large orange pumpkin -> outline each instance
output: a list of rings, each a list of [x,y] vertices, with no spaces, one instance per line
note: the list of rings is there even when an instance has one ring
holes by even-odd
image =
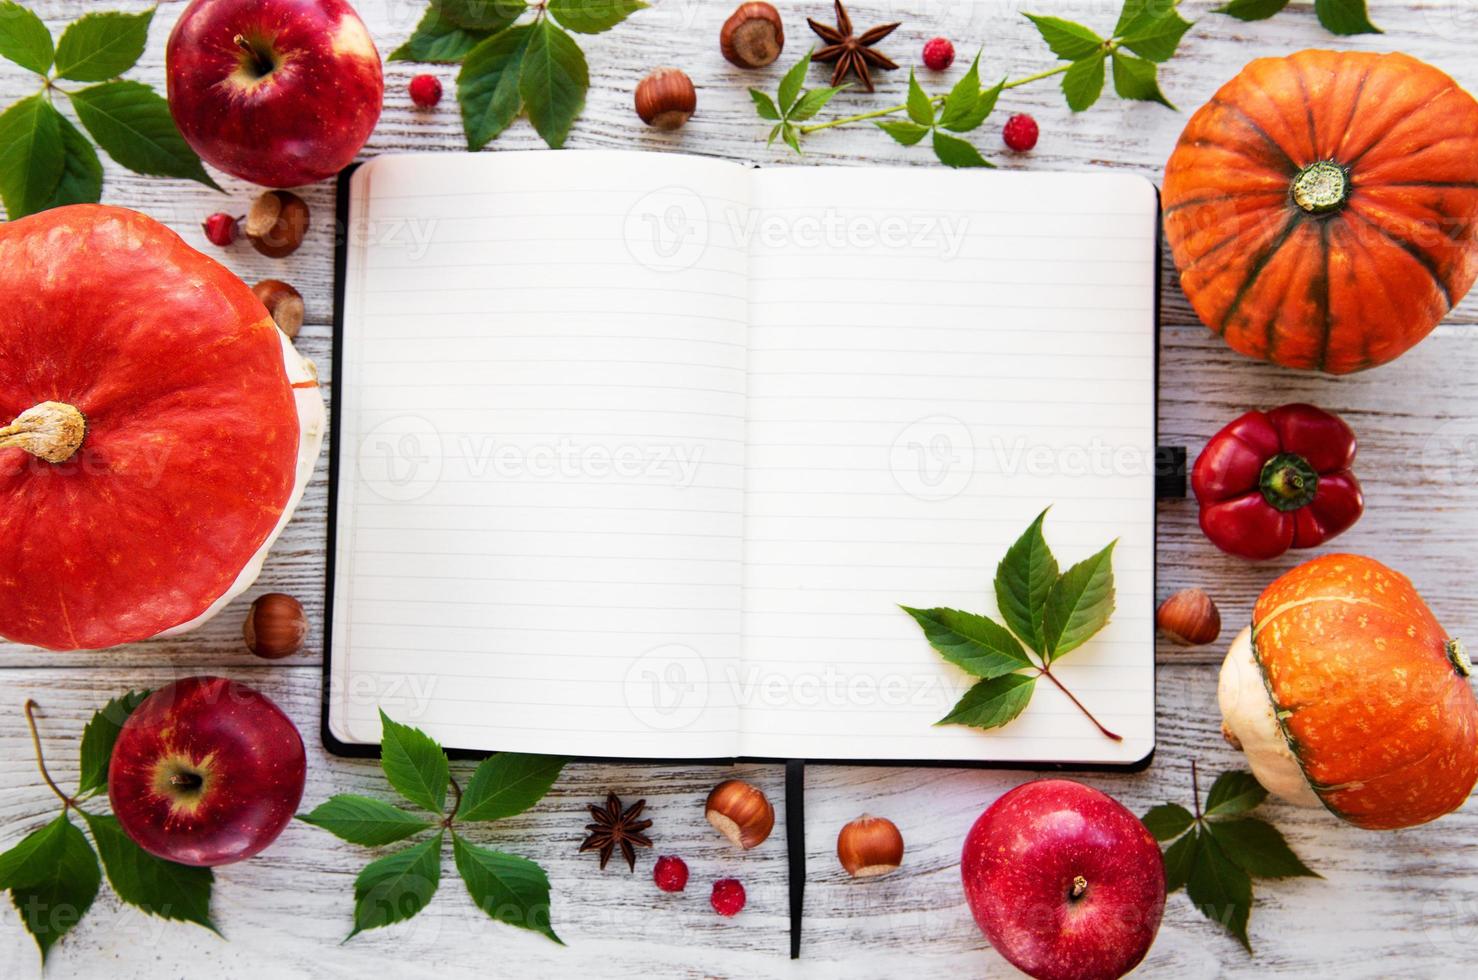
[[[1423,339],[1471,287],[1478,273],[1478,103],[1442,71],[1405,55],[1305,50],[1287,57],[1254,60],[1192,116],[1167,164],[1162,195],[1166,236],[1190,301],[1201,320],[1241,353],[1291,367],[1346,373],[1389,362]]]
[[[111,206],[77,205],[46,211],[0,227],[0,637],[54,649],[100,648],[187,628],[209,616],[251,584],[311,476],[323,433],[323,400],[310,366],[295,351],[249,288],[221,264],[191,248],[168,228],[141,214]]]
[[[1335,553],[1312,560],[1283,575],[1264,591],[1254,607],[1253,626],[1236,641],[1223,667],[1219,696],[1227,735],[1245,751],[1255,774],[1269,789],[1296,802],[1327,806],[1335,815],[1367,829],[1390,829],[1428,822],[1462,805],[1478,780],[1478,706],[1468,681],[1469,663],[1460,643],[1444,631],[1407,578],[1369,558]]]

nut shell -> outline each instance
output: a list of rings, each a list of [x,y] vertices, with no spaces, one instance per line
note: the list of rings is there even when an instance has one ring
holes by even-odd
[[[728,780],[715,787],[708,796],[705,808],[706,818],[722,835],[736,845],[746,850],[754,848],[767,839],[774,827],[775,815],[773,807],[761,790],[741,780]]]
[[[277,326],[291,339],[296,339],[304,321],[305,311],[303,297],[293,286],[280,280],[270,279],[259,282],[253,287],[253,292],[266,308]]]
[[[720,37],[720,51],[726,60],[740,68],[753,69],[767,66],[778,58],[784,47],[784,33],[782,20],[775,7],[766,2],[748,2],[740,5],[722,26]]]
[[[308,206],[302,198],[288,191],[269,191],[258,196],[253,202],[244,221],[244,232],[258,252],[271,258],[283,258],[295,252],[301,245],[309,228],[310,214]]]
[[[1192,588],[1175,593],[1164,601],[1157,612],[1156,621],[1159,628],[1175,643],[1185,646],[1197,646],[1214,642],[1220,634],[1221,622],[1219,611],[1215,603],[1204,590]]]
[[[904,852],[904,842],[901,834],[893,822],[885,818],[863,815],[844,826],[839,833],[837,841],[837,854],[842,867],[854,878],[877,877],[894,871],[900,866]]]
[[[635,93],[635,109],[639,117],[647,124],[660,130],[672,131],[682,127],[696,110],[696,91],[690,78],[681,69],[666,67],[656,69],[640,82]]]
[[[256,656],[271,660],[282,659],[300,651],[306,639],[308,628],[307,617],[299,601],[293,597],[282,593],[267,593],[253,601],[243,626],[243,638],[248,649]]]

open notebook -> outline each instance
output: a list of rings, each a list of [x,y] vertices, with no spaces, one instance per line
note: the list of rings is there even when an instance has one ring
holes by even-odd
[[[1146,761],[1155,745],[1153,620],[1157,205],[1153,185],[1132,176],[811,167],[765,169],[683,155],[610,152],[383,155],[344,178],[335,387],[333,524],[325,740],[337,752],[379,742],[378,708],[454,747],[622,758],[735,758],[1130,766]],[[1114,539],[1118,610],[1105,630],[1053,669],[1123,742],[1108,740],[1045,682],[1022,717],[999,731],[934,726],[972,682],[933,651],[899,603],[995,613],[991,577],[1006,549],[1048,504],[1047,538],[1066,568]]]

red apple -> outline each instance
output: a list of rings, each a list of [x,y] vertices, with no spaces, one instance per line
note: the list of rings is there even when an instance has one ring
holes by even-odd
[[[127,719],[115,744],[109,767],[108,791],[112,808],[124,831],[144,850],[166,860],[189,865],[216,866],[248,858],[271,844],[294,816],[305,785],[306,758],[301,736],[289,718],[268,698],[245,685],[219,677],[187,677],[152,694]]]
[[[179,19],[169,39],[166,58],[169,106],[181,134],[205,161],[237,177],[272,188],[292,187],[332,176],[351,162],[374,129],[382,108],[383,84],[380,56],[364,23],[346,0],[193,0]]]
[[[961,859],[964,888],[973,915],[994,948],[1019,969],[1040,980],[1108,980],[1124,975],[1142,960],[1158,932],[1166,898],[1164,865],[1159,846],[1140,820],[1110,796],[1071,780],[1047,779],[1024,784],[1003,795],[979,817],[966,838]]]

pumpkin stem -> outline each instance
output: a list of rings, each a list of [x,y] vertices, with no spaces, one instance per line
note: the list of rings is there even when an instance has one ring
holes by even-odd
[[[0,429],[0,449],[20,448],[47,462],[61,463],[71,458],[81,446],[86,433],[86,421],[81,412],[72,405],[47,400],[21,413],[9,426]]]
[[[1452,638],[1448,640],[1446,644],[1447,655],[1456,672],[1463,677],[1468,677],[1471,672],[1471,662],[1461,639]]]
[[[1344,206],[1349,197],[1350,187],[1348,174],[1344,167],[1331,161],[1317,161],[1302,169],[1293,180],[1291,191],[1294,202],[1308,214],[1322,214],[1338,210]]]

